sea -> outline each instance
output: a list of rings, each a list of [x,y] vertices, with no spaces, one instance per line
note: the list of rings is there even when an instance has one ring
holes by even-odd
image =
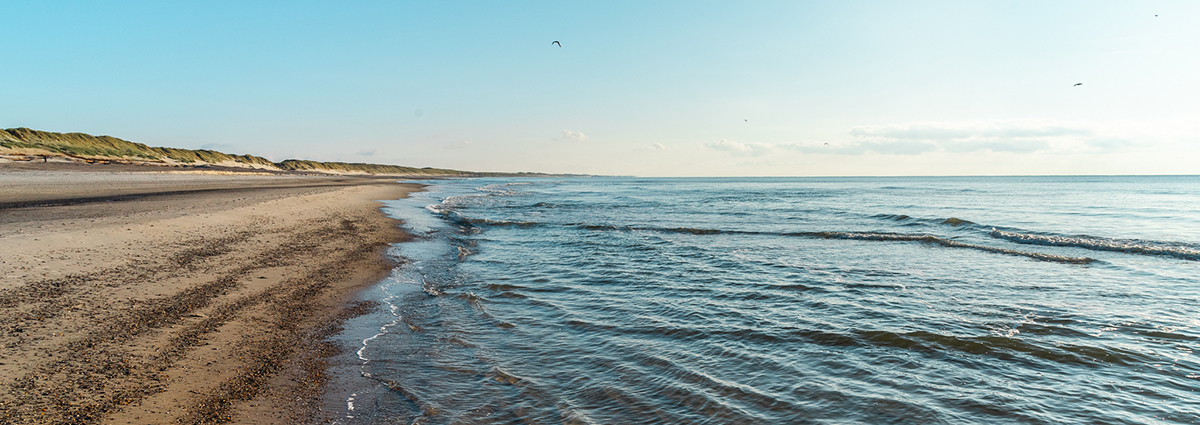
[[[426,189],[384,207],[414,238],[393,248],[400,263],[391,276],[361,296],[381,303],[376,312],[350,320],[337,339],[354,351],[350,369],[359,377],[328,407],[341,424],[1147,424],[1200,422],[1200,240],[1200,176],[1047,176],[1019,177],[710,178],[493,178],[423,181]]]

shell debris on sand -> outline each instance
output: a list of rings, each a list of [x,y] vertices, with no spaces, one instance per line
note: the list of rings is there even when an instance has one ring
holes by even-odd
[[[327,375],[324,360],[340,348],[326,340],[345,318],[373,309],[371,303],[346,303],[354,291],[381,278],[392,265],[382,254],[388,245],[406,238],[395,221],[382,215],[375,200],[399,197],[414,187],[365,178],[358,184],[279,188],[256,188],[114,202],[8,209],[0,227],[0,257],[13,263],[11,252],[24,252],[41,267],[67,271],[58,276],[25,274],[0,276],[0,418],[16,423],[206,423],[241,420],[263,423],[288,423],[313,416]],[[88,254],[69,257],[52,254],[66,249]],[[9,232],[13,226],[24,226],[26,233]],[[81,215],[96,217],[95,222],[78,220]],[[35,266],[23,259],[19,267]],[[44,226],[30,231],[30,224]]]

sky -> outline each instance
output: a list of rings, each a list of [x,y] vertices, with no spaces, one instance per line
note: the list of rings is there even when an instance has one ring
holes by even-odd
[[[0,33],[0,127],[109,135],[144,144],[260,155],[276,161],[292,158],[474,170],[653,176],[806,176],[1200,174],[1200,1],[756,1],[565,1],[481,2],[442,1],[238,2],[209,1],[85,2],[7,0],[0,5],[6,17]]]

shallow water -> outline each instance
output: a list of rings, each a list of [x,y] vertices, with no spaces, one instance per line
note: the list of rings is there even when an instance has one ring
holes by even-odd
[[[973,423],[1194,423],[1200,420],[1200,364],[1194,355],[1200,332],[1200,177],[988,177],[984,178],[486,179],[441,182],[388,207],[420,239],[397,247],[408,262],[367,295],[386,305],[379,313],[355,319],[341,339],[361,345],[362,373],[372,379],[347,400],[341,423]]]

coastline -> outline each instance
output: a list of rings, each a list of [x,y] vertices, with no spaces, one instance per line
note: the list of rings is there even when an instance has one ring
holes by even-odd
[[[368,303],[353,301],[355,293],[385,277],[395,264],[385,254],[389,245],[407,239],[396,220],[386,216],[376,200],[401,198],[420,186],[396,183],[391,178],[235,175],[199,177],[128,172],[0,169],[0,179],[13,183],[0,190],[0,202],[12,203],[0,209],[0,423],[294,423],[312,417],[319,408],[329,360],[339,349],[326,339],[338,331],[341,321],[374,308]]]

